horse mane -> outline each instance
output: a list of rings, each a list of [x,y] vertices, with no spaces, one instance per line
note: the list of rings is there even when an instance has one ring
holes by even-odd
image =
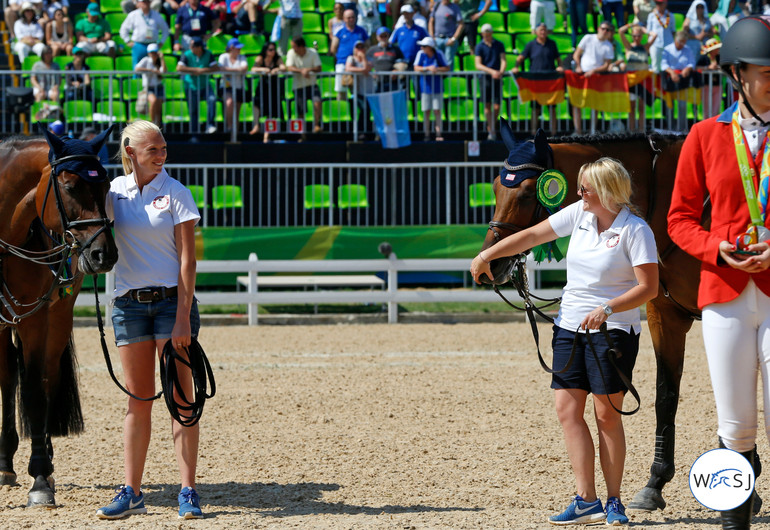
[[[665,133],[661,133],[655,132],[650,134],[638,132],[632,133],[616,133],[570,136],[564,136],[548,139],[549,144],[565,144],[576,143],[581,144],[604,143],[608,143],[651,139],[655,140],[666,139],[683,139],[687,134]]]
[[[46,142],[43,136],[29,136],[15,135],[7,137],[0,142],[0,149],[7,150],[22,149],[30,145],[41,141]]]

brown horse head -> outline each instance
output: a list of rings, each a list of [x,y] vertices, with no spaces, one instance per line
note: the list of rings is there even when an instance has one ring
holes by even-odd
[[[37,189],[36,202],[40,217],[47,228],[62,235],[65,243],[69,244],[78,255],[78,269],[87,275],[110,271],[118,259],[117,248],[110,228],[112,223],[107,217],[105,209],[105,199],[110,186],[106,171],[99,161],[98,153],[112,128],[112,126],[90,141],[85,141],[69,138],[59,138],[45,129],[44,133],[49,146],[48,160],[50,167],[50,175],[44,175]]]
[[[506,120],[501,120],[501,136],[510,153],[494,181],[494,189],[496,200],[495,212],[481,250],[488,248],[504,238],[534,225],[548,216],[548,212],[538,200],[537,187],[537,179],[547,169],[553,166],[553,156],[545,133],[539,129],[533,140],[517,143]],[[508,282],[513,262],[512,258],[507,257],[494,260],[490,266],[495,280],[490,282],[484,274],[480,280],[485,283],[502,284]]]

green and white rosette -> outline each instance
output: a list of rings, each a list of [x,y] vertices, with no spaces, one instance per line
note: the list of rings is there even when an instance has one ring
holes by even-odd
[[[536,184],[537,196],[538,201],[552,214],[559,208],[566,198],[568,187],[566,177],[559,171],[554,169],[550,169],[543,172],[538,179]],[[554,259],[559,262],[566,254],[569,241],[569,236],[544,244],[531,249],[534,260],[539,263],[546,260],[550,261]]]

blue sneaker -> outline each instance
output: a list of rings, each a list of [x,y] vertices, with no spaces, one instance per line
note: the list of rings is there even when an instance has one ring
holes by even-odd
[[[204,517],[199,506],[199,497],[195,489],[188,487],[184,487],[181,491],[178,497],[179,507],[179,518],[190,519],[196,519]]]
[[[580,496],[576,496],[565,511],[558,515],[549,517],[549,523],[556,525],[585,524],[595,523],[604,520],[606,516],[599,499],[590,503],[584,501]]]
[[[109,505],[99,509],[96,513],[97,517],[104,519],[120,519],[135,514],[146,514],[147,512],[143,500],[143,494],[135,495],[134,491],[131,487],[126,485],[117,491],[117,494]]]
[[[606,525],[619,526],[628,524],[629,520],[625,513],[625,509],[618,497],[609,497],[607,501],[605,509],[606,517]]]

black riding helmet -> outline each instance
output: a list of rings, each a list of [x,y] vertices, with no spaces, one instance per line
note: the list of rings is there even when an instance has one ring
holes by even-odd
[[[762,16],[750,16],[738,20],[730,27],[723,40],[720,52],[720,66],[730,79],[735,89],[740,92],[747,107],[753,116],[765,125],[768,124],[757,116],[745,95],[740,80],[740,64],[751,64],[763,66],[770,66],[770,17]],[[736,66],[734,75],[731,67]]]

